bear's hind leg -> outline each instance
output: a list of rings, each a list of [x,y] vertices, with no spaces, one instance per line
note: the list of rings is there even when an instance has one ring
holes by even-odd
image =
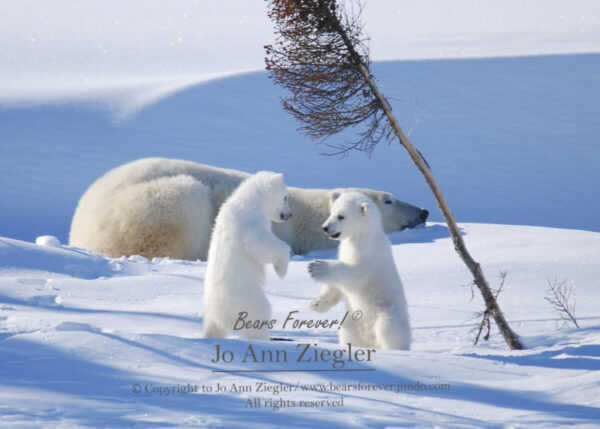
[[[377,319],[374,326],[374,333],[378,344],[378,348],[393,350],[410,350],[411,336],[409,321],[401,317],[390,317],[390,315],[385,314],[381,314]]]
[[[220,325],[214,321],[210,319],[205,318],[204,323],[204,338],[227,338],[229,333],[229,332]]]
[[[266,327],[264,327],[260,329],[245,329],[241,331],[241,337],[245,339],[262,340],[270,340],[270,330]]]
[[[353,321],[351,318],[347,318],[347,319],[342,326],[339,333],[339,341],[340,345],[345,345],[349,343],[353,346],[360,347],[366,347],[371,345],[366,344],[360,334],[360,330],[357,322]]]
[[[247,312],[247,316],[246,320],[254,322],[251,324],[258,327],[240,329],[240,336],[245,339],[266,340],[270,340],[271,312],[271,306],[264,292],[260,286],[256,285],[253,286],[247,285],[249,289],[247,298],[243,304],[241,303],[236,304],[237,308],[242,311]]]

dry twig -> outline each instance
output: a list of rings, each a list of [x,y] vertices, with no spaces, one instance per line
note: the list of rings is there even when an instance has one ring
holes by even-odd
[[[478,331],[474,340],[475,346],[479,341],[480,337],[484,328],[487,329],[485,336],[482,338],[486,341],[488,341],[490,336],[491,330],[491,325],[490,321],[491,311],[487,308],[482,312],[477,313],[476,318],[482,317],[482,319],[478,326]],[[507,274],[507,270],[504,270],[499,272],[500,279],[500,283],[498,289],[492,290],[495,299],[497,299],[504,285]]]
[[[555,278],[553,282],[548,280],[549,289],[547,290],[547,294],[544,298],[551,303],[555,310],[560,314],[561,318],[567,322],[571,322],[578,328],[580,328],[575,315],[575,309],[576,301],[572,286],[567,287],[565,279],[559,283]]]

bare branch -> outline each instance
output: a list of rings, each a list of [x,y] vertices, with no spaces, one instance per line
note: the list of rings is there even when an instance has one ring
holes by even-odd
[[[278,24],[278,37],[274,45],[265,46],[267,55],[266,67],[275,83],[289,90],[291,95],[282,99],[283,109],[292,114],[301,124],[299,131],[313,139],[323,141],[349,127],[356,127],[363,123],[367,126],[358,133],[358,140],[344,144],[327,144],[334,151],[333,155],[342,155],[352,150],[366,151],[369,155],[380,140],[390,141],[393,133],[381,108],[381,104],[356,66],[361,63],[368,69],[370,62],[368,56],[367,40],[362,36],[362,26],[360,19],[362,8],[359,2],[349,2],[353,13],[349,14],[333,0],[280,0],[273,2],[268,16]],[[347,40],[342,39],[336,29],[341,24],[346,30]],[[347,42],[354,46],[353,50],[348,49]]]
[[[567,322],[571,322],[578,328],[580,328],[575,315],[575,307],[576,301],[572,286],[567,287],[566,280],[559,282],[556,278],[552,282],[548,280],[549,289],[547,290],[547,294],[544,298],[551,303],[555,310],[560,314],[561,318]]]
[[[474,341],[475,346],[478,343],[483,330],[485,327],[487,330],[485,336],[482,338],[486,341],[489,340],[491,329],[490,317],[492,314],[489,308],[483,311],[476,314],[475,318],[483,317],[481,321],[476,329],[478,330]],[[497,299],[504,285],[508,271],[504,270],[499,272],[500,282],[498,289],[491,289],[495,299]]]

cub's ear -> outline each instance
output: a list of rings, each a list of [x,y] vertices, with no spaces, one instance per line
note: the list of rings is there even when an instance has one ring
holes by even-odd
[[[341,194],[339,191],[332,191],[330,195],[330,204],[332,204],[338,199]]]
[[[279,173],[273,173],[269,179],[269,184],[273,186],[277,186],[278,187],[284,185],[284,179],[283,174]]]
[[[365,202],[364,202],[360,204],[360,209],[362,214],[365,215],[367,214],[368,208],[368,204]]]

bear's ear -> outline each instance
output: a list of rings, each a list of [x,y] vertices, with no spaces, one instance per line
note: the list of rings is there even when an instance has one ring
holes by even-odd
[[[367,214],[368,208],[368,204],[365,202],[364,202],[360,204],[360,209],[362,214],[365,215]]]
[[[332,191],[330,195],[330,204],[332,204],[338,199],[341,194],[339,191]]]
[[[281,173],[273,173],[269,179],[269,183],[272,185],[279,186],[279,185],[284,183],[283,178],[283,174]]]

